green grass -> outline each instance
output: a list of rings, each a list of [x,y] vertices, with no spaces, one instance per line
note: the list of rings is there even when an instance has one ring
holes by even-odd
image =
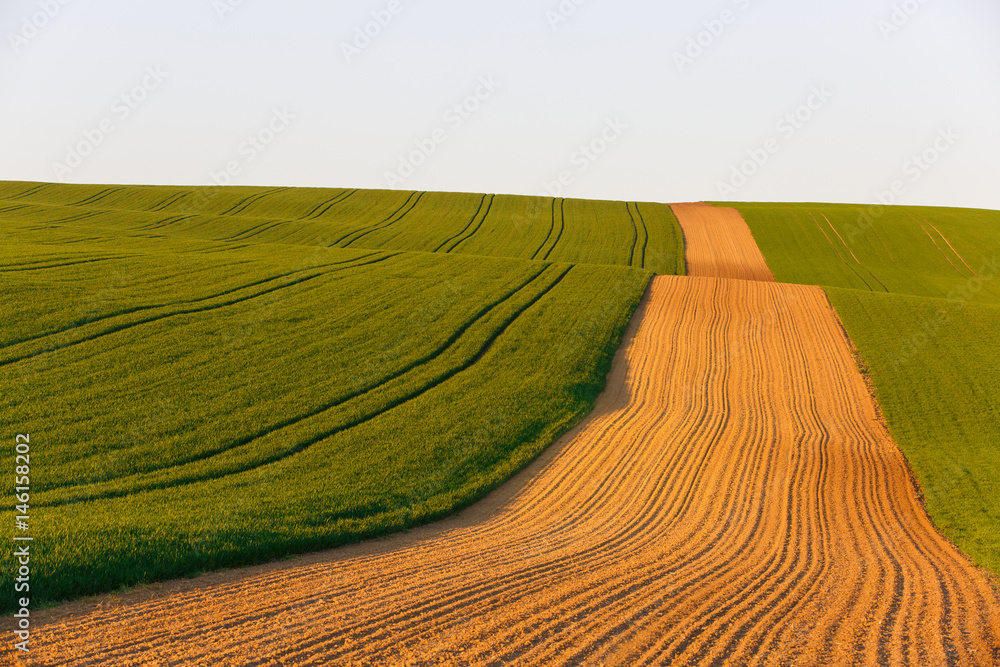
[[[426,236],[460,233],[484,199],[482,195],[424,196],[436,206],[401,222],[395,236],[371,234],[343,248],[326,240],[347,231],[356,236],[415,193],[356,193],[358,220],[314,214],[343,193],[321,190],[217,191],[200,205],[217,213],[151,227],[151,216],[180,215],[168,209],[198,195],[175,188],[109,188],[0,183],[1,275],[0,408],[9,446],[0,457],[5,470],[12,471],[14,434],[31,433],[32,605],[345,544],[437,519],[483,497],[589,412],[652,271],[642,268],[642,239],[630,219],[645,217],[647,259],[681,237],[674,220],[657,205],[559,201],[572,223],[550,235],[552,199],[544,235],[518,219],[516,198],[503,198],[481,227],[449,252],[421,246]],[[2,520],[13,526],[13,478],[8,474],[0,504]],[[280,232],[249,234],[248,228],[280,213]],[[656,266],[677,269],[677,259],[661,255]],[[0,585],[12,591],[12,574],[5,568]],[[234,207],[259,219],[227,215]],[[13,602],[10,592],[2,597],[6,612]],[[88,210],[80,202],[108,207]]]
[[[778,281],[823,286],[868,367],[890,430],[910,463],[921,486],[931,516],[941,530],[980,565],[1000,575],[1000,382],[1000,211],[912,207],[877,208],[841,205],[803,204],[736,204],[748,223]]]
[[[319,245],[344,248],[468,254],[566,262],[632,266],[670,275],[684,272],[683,236],[669,207],[664,204],[596,201],[515,196],[419,192],[234,187],[230,188],[188,188],[149,186],[101,186],[0,183],[0,217],[41,226],[56,224],[71,237],[73,231],[112,243],[123,236],[152,239],[211,240],[240,244]]]

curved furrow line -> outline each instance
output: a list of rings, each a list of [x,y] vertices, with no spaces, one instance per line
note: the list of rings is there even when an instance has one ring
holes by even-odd
[[[930,222],[920,218],[922,220],[932,227],[936,232],[968,270],[972,273],[973,277],[979,280],[980,286],[995,295],[1000,296],[1000,294],[996,291],[972,269],[950,244],[940,231],[933,227]],[[938,251],[948,262],[957,273],[964,279],[968,280],[968,276],[962,273],[929,232],[915,217],[914,219],[920,228],[934,244]]]
[[[551,254],[558,244],[565,230],[566,223],[565,212],[565,198],[561,198],[559,207],[560,211],[559,217],[560,223],[559,230],[552,245],[542,259],[548,260]]]
[[[263,279],[203,297],[193,299],[135,307],[114,313],[88,319],[85,323],[55,330],[51,330],[25,338],[0,345],[1,350],[21,344],[65,333],[70,328],[76,329],[80,326],[89,325],[137,312],[203,302],[222,297],[237,292],[281,279],[310,270],[316,270],[364,260],[381,254],[375,252],[364,256],[297,270]],[[120,258],[105,258],[100,261],[116,259]],[[90,262],[99,260],[86,260]],[[39,267],[43,268],[54,268],[52,267]]]
[[[188,192],[181,192],[168,197],[161,203],[148,210],[151,212],[160,212],[189,194]]]
[[[489,215],[496,197],[495,193],[494,195],[490,195],[490,200],[485,212],[477,225],[465,236],[453,244],[446,252],[450,253],[463,243],[473,238],[485,222]]]
[[[853,251],[833,225],[825,214],[820,213],[821,217],[826,221],[831,230],[835,233],[842,244],[858,265],[862,267],[874,280],[880,284],[887,293],[889,292],[888,288],[880,281],[870,269],[859,260]]]
[[[224,240],[224,242],[243,242],[260,235],[275,228],[288,225],[288,221],[278,221],[265,224],[235,235]]]
[[[77,346],[136,327],[174,317],[211,311],[235,305],[273,293],[290,287],[294,287],[327,274],[323,273],[318,273],[302,277],[278,286],[269,288],[250,295],[228,300],[221,303],[186,309],[125,323],[115,326],[65,342],[61,341],[54,342],[52,346],[20,356],[0,360],[0,367],[6,366],[24,361],[53,351]],[[397,255],[389,255],[376,260],[343,268],[342,270],[357,268],[390,259]]]
[[[641,213],[638,202],[634,203],[636,212],[639,217],[643,232],[643,240],[641,248],[641,268],[645,269],[646,255],[649,238],[648,228],[645,222],[644,217]]]
[[[396,213],[388,219],[369,228],[341,246],[340,241],[336,241],[333,245],[346,248],[359,240],[372,233],[383,230],[395,224],[404,218],[408,214],[414,210],[426,192],[414,193],[416,195],[408,206],[404,204]],[[358,230],[346,236],[350,236],[357,233],[362,230]]]
[[[247,208],[251,205],[263,199],[268,196],[289,189],[287,188],[274,188],[250,196],[242,200],[227,210],[216,215],[221,216],[235,216],[239,213]]]
[[[315,220],[321,217],[334,207],[342,203],[357,193],[359,189],[354,189],[340,194],[329,201],[317,206],[305,215],[301,220]]]
[[[97,209],[84,212],[72,217],[64,218],[59,218],[49,221],[51,223],[61,223],[61,224],[78,222],[100,216],[106,213],[106,211],[102,209]]]
[[[398,213],[408,206],[417,194],[416,192],[413,192],[408,195],[407,200],[380,222],[365,226],[359,229],[351,230],[332,242],[331,247],[336,246],[342,241],[350,236],[359,232],[376,226],[392,220]]]
[[[153,230],[171,226],[177,223],[196,217],[193,215],[177,215],[145,225],[134,227],[138,230]]]
[[[867,281],[857,270],[854,266],[849,263],[843,255],[838,247],[834,244],[832,240],[813,215],[807,212],[830,245],[835,251],[841,260],[866,286],[870,291],[874,291],[870,284]]]
[[[667,654],[658,650],[657,660],[702,662],[724,636],[735,634],[726,650],[727,654],[750,625],[755,625],[763,614],[770,609],[762,602],[778,594],[777,589],[795,572],[800,556],[801,537],[796,538],[796,533],[801,533],[801,524],[792,517],[801,518],[801,510],[796,511],[794,491],[802,458],[792,455],[793,464],[788,474],[792,481],[780,505],[771,505],[772,509],[780,509],[772,519],[772,524],[768,532],[778,538],[781,548],[772,548],[767,560],[747,572],[738,573],[739,578],[728,581],[716,579],[717,583],[710,588],[712,595],[706,601],[704,610],[695,610],[689,615],[698,620],[697,624],[675,637],[673,646]],[[728,625],[729,618],[741,616],[749,612],[757,614],[739,628],[732,629]],[[716,601],[717,589],[741,591],[735,595],[728,595],[725,602]],[[730,553],[746,554],[742,549]]]
[[[51,184],[41,184],[30,188],[23,192],[16,195],[3,198],[6,200],[12,201],[15,200],[19,200],[32,195],[48,187]]]
[[[550,229],[542,243],[536,251],[532,254],[531,259],[534,260],[541,251],[542,251],[554,232],[555,228],[556,208],[556,198],[552,198],[552,205]]]
[[[935,240],[926,227],[914,218],[920,228],[931,241],[940,254],[964,280],[969,278],[961,272],[948,255],[944,252],[939,243]],[[978,277],[973,273],[974,277]]]
[[[773,629],[785,619],[787,623],[793,618],[792,611],[803,604],[807,598],[806,593],[797,599],[791,597],[792,586],[788,586],[781,594],[781,599],[792,598],[778,611],[756,599],[734,612],[732,616],[740,616],[745,613],[751,614],[750,620],[746,621],[732,634],[728,644],[721,648],[721,655],[735,656],[743,654],[746,661],[756,656],[767,635],[758,631],[758,639],[737,652],[737,647],[752,631]],[[814,553],[814,549],[821,552],[825,541],[817,540],[812,532],[826,529],[821,520],[815,527],[809,517],[826,515],[817,493],[817,515],[805,515],[802,508],[808,500],[804,494],[796,493],[795,487],[812,489],[825,474],[822,455],[816,460],[817,468],[813,474],[807,474],[790,486],[788,503],[796,502],[796,525],[805,526],[807,533],[799,538],[795,545],[796,554],[805,549],[806,561],[811,564],[805,569],[813,573],[804,585],[807,591],[813,591],[819,583],[821,574],[829,568],[825,554]],[[813,439],[821,450],[830,440],[830,435],[825,428],[817,410],[815,398],[810,392],[818,385],[811,378],[807,364],[802,379],[803,388],[795,389],[797,377],[789,375],[791,395],[804,397],[791,406],[794,410],[792,417],[796,425],[804,434],[806,444]],[[784,352],[802,360],[806,358],[798,339],[787,331],[782,338],[791,345]],[[823,564],[816,568],[815,560],[820,560]],[[719,641],[721,637],[714,637],[713,643]],[[800,579],[806,572],[799,572]],[[765,613],[769,620],[764,622]]]
[[[830,445],[837,446],[832,434],[824,424],[824,415],[815,397],[803,388],[800,393],[811,397],[807,402],[809,419],[800,423],[804,427],[815,423],[819,438],[819,453],[822,475],[816,484],[815,509],[823,535],[821,542],[824,573],[831,572],[833,561],[828,551],[835,542],[835,517],[823,501],[824,491],[828,486],[832,468],[830,460],[835,457]],[[822,649],[818,647],[821,664],[832,660],[834,638],[841,624],[841,620],[854,605],[861,592],[863,580],[856,576],[854,586],[841,607],[831,604],[831,598],[839,597],[829,593],[818,592],[813,598],[818,598],[821,607],[826,607],[826,615],[831,621],[806,626],[810,633],[815,633],[826,624],[826,629],[823,633]],[[751,644],[751,649],[755,654],[759,652],[769,633],[772,637],[767,653],[777,652],[785,628],[791,626],[795,619],[789,618],[772,630],[766,629],[759,633],[759,639]],[[836,533],[853,535],[855,531],[852,524],[845,526],[836,526]],[[807,389],[822,386],[823,382],[818,380]],[[809,615],[809,609],[816,609],[818,604],[812,603],[804,613]],[[826,358],[833,358],[831,351],[821,355]],[[807,365],[807,378],[810,373]],[[800,354],[803,348],[799,345]]]
[[[442,248],[461,236],[474,224],[480,213],[489,195],[484,194],[481,198],[480,202],[472,217],[466,225],[457,233],[447,239],[434,249],[434,252],[439,252]]]
[[[214,239],[213,240],[226,243],[227,242],[242,240],[240,237],[246,234],[249,234],[266,227],[272,227],[276,225],[275,221],[271,220],[267,220],[231,235]]]
[[[944,574],[947,570],[941,569],[928,549],[922,545],[934,546],[942,542],[939,534],[916,536],[910,527],[910,522],[905,520],[899,513],[898,506],[908,504],[904,498],[886,508],[881,495],[874,500],[882,512],[898,525],[898,530],[912,542],[916,551],[922,556],[923,566],[932,568],[943,599],[941,619],[938,626],[939,636],[942,640],[941,650],[949,664],[975,664],[971,655],[962,655],[962,650],[949,639],[953,636],[969,635],[970,631],[967,614],[961,614],[957,618],[952,615],[952,607],[968,611],[971,607],[962,587],[955,578]],[[889,462],[882,451],[869,453],[874,465],[878,470],[879,478],[908,478],[907,473],[898,457],[894,456],[895,461]],[[987,641],[995,641],[989,630],[989,624],[983,624]],[[912,515],[922,514],[921,508],[911,507]],[[951,601],[952,596],[958,598],[954,606]],[[923,517],[928,525],[930,519]],[[978,602],[975,607],[980,608]]]
[[[51,269],[85,264],[97,263],[107,261],[126,258],[124,257],[110,257],[108,258],[99,258],[45,265],[43,266],[36,266],[32,265],[15,268],[4,267],[0,268],[0,272],[4,272],[9,273]]]
[[[633,235],[630,252],[629,266],[634,266],[635,252],[638,242],[639,233],[638,232],[638,226],[635,218],[631,210],[631,204],[626,201],[626,209],[632,225]]]
[[[28,208],[33,205],[29,204],[17,204],[0,209],[0,215],[11,213],[16,211],[21,210]]]
[[[959,259],[972,273],[976,278],[981,278],[964,259],[961,254],[957,251],[947,238],[929,221],[921,216],[917,216],[935,231]]]
[[[112,187],[100,191],[97,193],[81,201],[66,205],[73,207],[82,206],[86,206],[101,200],[107,197],[119,188]]]

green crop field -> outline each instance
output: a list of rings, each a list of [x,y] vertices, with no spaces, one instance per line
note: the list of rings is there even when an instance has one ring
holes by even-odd
[[[4,470],[14,471],[14,435],[31,434],[32,601],[47,602],[357,541],[439,518],[480,498],[524,465],[589,412],[651,274],[682,272],[682,235],[666,205],[473,195],[306,189],[104,187],[0,183],[1,369]],[[7,473],[0,512],[13,526],[13,477]],[[12,571],[5,567],[0,586],[12,591]]]
[[[308,188],[188,188],[149,186],[93,186],[10,183],[0,185],[0,214],[5,219],[42,226],[59,225],[65,234],[74,229],[87,230],[90,239],[102,238],[113,244],[120,238],[210,240],[239,245],[247,244],[318,245],[342,248],[470,254],[560,262],[620,265],[649,269],[658,274],[683,273],[683,238],[670,208],[661,204],[595,201],[516,196],[367,190],[328,190]]]
[[[748,223],[778,281],[823,286],[866,363],[890,429],[914,469],[933,519],[946,535],[983,566],[1000,575],[1000,293],[1000,211],[912,207],[870,207],[812,204],[736,204]]]

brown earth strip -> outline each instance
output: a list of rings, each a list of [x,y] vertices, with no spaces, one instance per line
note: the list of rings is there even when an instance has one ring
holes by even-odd
[[[703,203],[671,204],[684,233],[686,243],[687,275],[698,277],[713,277],[773,282],[774,278],[745,221],[736,209],[717,207]]]
[[[33,625],[32,665],[906,665],[996,665],[1000,659],[1000,602],[984,578],[934,530],[919,501],[904,459],[883,428],[828,299],[819,288],[708,278],[657,277],[644,298],[593,414],[505,487],[458,517],[402,535],[279,564],[202,577],[41,612]]]

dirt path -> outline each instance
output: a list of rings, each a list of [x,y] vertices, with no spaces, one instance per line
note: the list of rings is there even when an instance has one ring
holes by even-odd
[[[684,233],[686,243],[687,275],[699,277],[713,277],[774,282],[774,278],[745,221],[736,209],[717,207],[703,203],[671,204]]]
[[[1000,605],[986,582],[932,527],[918,501],[902,456],[882,427],[836,318],[819,288],[720,279],[662,277],[654,279],[593,415],[501,490],[460,517],[401,536],[281,564],[167,584],[156,590],[71,605],[39,615],[32,665],[771,665],[1000,665]]]

